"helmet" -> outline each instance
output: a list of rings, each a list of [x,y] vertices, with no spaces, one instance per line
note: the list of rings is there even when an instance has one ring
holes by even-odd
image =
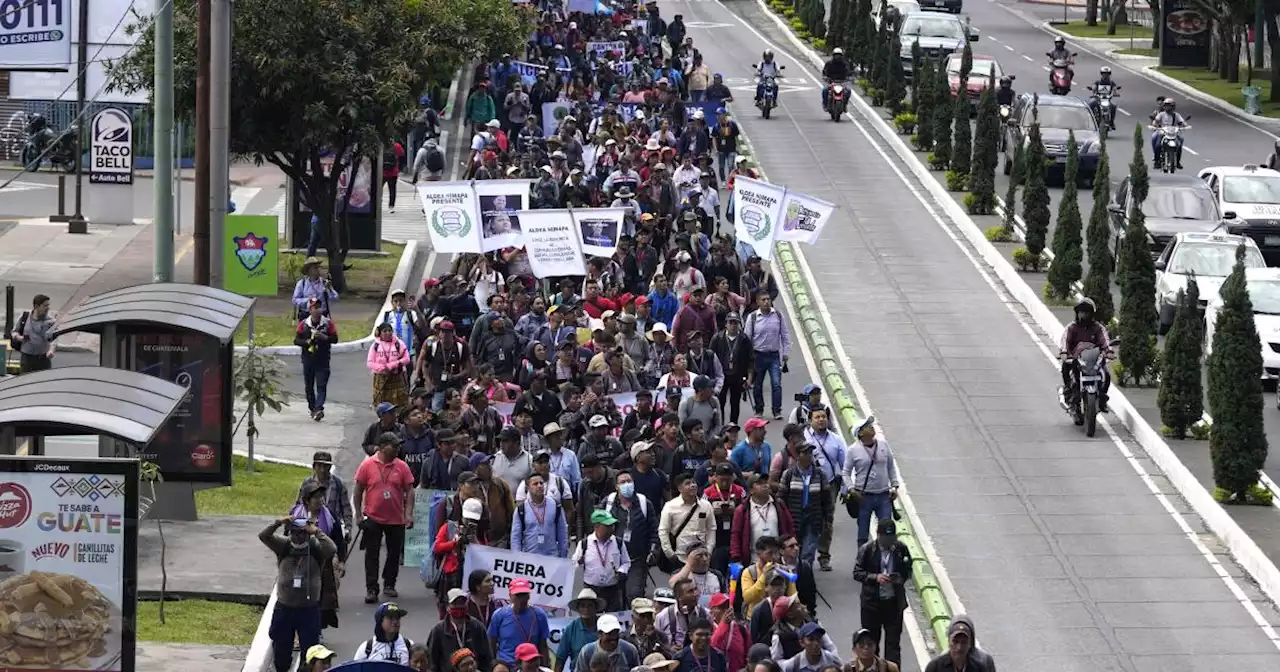
[[[1169,97],[1165,97],[1161,102],[1162,107],[1169,109],[1173,109],[1175,106],[1175,102],[1173,98]]]
[[[1112,69],[1108,66],[1105,65],[1100,68],[1100,75],[1109,75],[1112,73]]]
[[[1007,88],[1012,85],[1013,78],[1009,75],[1005,75],[1001,77],[999,82],[1000,86]]]
[[[832,52],[833,56],[836,55],[843,55],[844,52],[842,48],[838,47],[835,47]]]
[[[766,60],[773,58],[774,54],[771,49],[766,49],[763,53],[763,58]]]
[[[1065,45],[1065,39],[1060,36],[1055,38],[1054,42],[1055,46],[1060,45]]]
[[[1096,313],[1096,304],[1091,298],[1085,297],[1076,304],[1073,311],[1077,314],[1083,312],[1087,312],[1091,315]]]

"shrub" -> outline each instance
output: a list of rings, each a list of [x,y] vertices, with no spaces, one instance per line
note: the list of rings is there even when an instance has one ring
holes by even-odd
[[[900,134],[914,134],[917,121],[916,115],[909,112],[903,112],[894,117],[893,122]]]
[[[812,42],[815,49],[821,52],[826,53],[828,50],[827,43],[826,39],[822,38],[815,38]]]
[[[1006,231],[1004,226],[993,226],[988,228],[984,231],[984,235],[989,242],[996,243],[1004,243],[1013,242],[1016,240],[1011,232]],[[970,194],[966,196],[966,206],[969,205],[967,201],[976,195]]]
[[[942,170],[946,168],[947,163],[947,159],[935,153],[930,153],[927,158],[927,160],[932,170]]]
[[[966,191],[969,176],[968,172],[961,172],[953,170],[948,170],[945,175],[947,189],[950,191]]]
[[[1162,423],[1170,429],[1172,438],[1184,439],[1192,425],[1200,421],[1203,413],[1202,359],[1204,332],[1199,307],[1199,290],[1193,274],[1187,281],[1186,289],[1178,292],[1178,307],[1172,327],[1166,338],[1162,355],[1161,378],[1157,399]]]
[[[1042,253],[1038,255],[1032,253],[1025,247],[1019,247],[1012,251],[1012,257],[1014,262],[1022,272],[1038,272],[1042,270],[1045,263],[1045,259]]]

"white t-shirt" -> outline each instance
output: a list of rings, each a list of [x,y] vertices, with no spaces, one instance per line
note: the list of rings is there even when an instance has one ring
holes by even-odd
[[[379,642],[374,639],[364,640],[351,660],[356,661],[367,660],[374,661],[392,661],[407,666],[409,662],[409,650],[412,644],[401,634],[394,642]]]

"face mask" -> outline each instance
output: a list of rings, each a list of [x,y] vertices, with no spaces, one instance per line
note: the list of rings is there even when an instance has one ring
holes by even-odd
[[[451,606],[448,610],[450,616],[457,618],[461,618],[467,615],[467,610],[465,606],[455,607]]]
[[[618,485],[621,496],[628,499],[633,497],[635,493],[635,487],[634,483],[626,483]]]

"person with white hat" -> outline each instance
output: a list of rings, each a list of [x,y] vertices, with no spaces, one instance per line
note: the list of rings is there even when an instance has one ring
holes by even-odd
[[[486,533],[480,524],[484,514],[484,505],[481,499],[472,496],[462,501],[460,523],[448,519],[437,531],[432,548],[434,557],[441,558],[438,579],[434,588],[438,597],[438,608],[443,618],[449,604],[448,597],[452,589],[461,588],[466,548],[471,544],[490,545]],[[462,485],[473,483],[477,476],[472,472],[465,472],[459,477],[460,491]]]
[[[584,587],[573,601],[568,604],[570,608],[578,613],[578,617],[569,622],[561,632],[560,640],[555,650],[556,672],[574,669],[574,663],[583,648],[597,639],[598,635],[597,623],[600,612],[607,608],[605,603],[591,587]]]
[[[428,668],[436,672],[455,672],[451,662],[454,655],[458,650],[469,649],[475,654],[479,669],[487,671],[492,663],[492,650],[489,644],[485,624],[467,613],[467,593],[460,588],[453,588],[447,591],[445,616],[430,632],[427,639]]]
[[[608,672],[628,672],[641,663],[639,652],[631,643],[622,639],[622,629],[620,621],[612,614],[604,614],[597,619],[598,640],[583,647],[578,656],[574,669],[580,672],[590,671],[593,657],[599,652],[606,654],[609,662]]]

